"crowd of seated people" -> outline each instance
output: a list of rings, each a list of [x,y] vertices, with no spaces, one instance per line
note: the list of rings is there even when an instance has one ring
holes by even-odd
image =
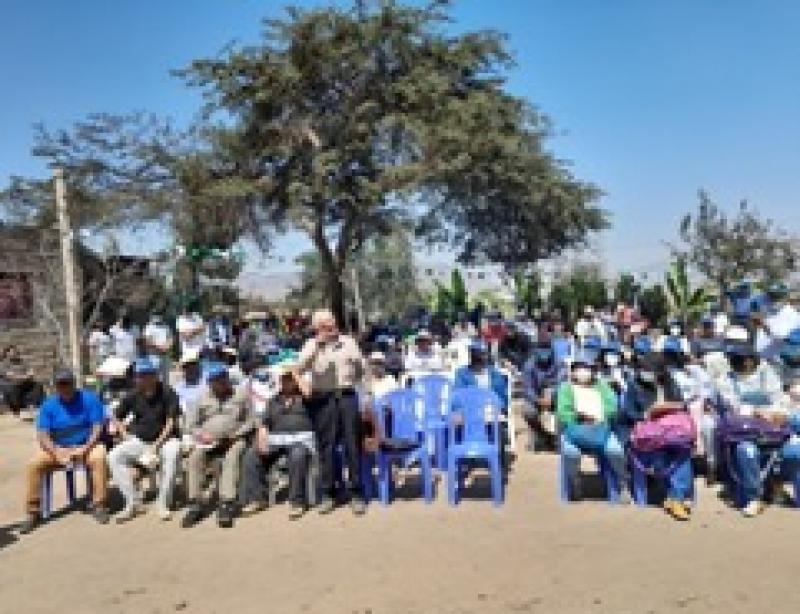
[[[713,308],[695,321],[670,320],[663,328],[652,327],[629,306],[619,305],[616,310],[586,308],[574,323],[555,315],[501,321],[495,316],[475,325],[460,315],[446,334],[432,333],[426,321],[403,327],[385,325],[360,339],[340,331],[333,314],[323,311],[295,320],[290,331],[259,313],[235,332],[224,317],[211,317],[208,324],[194,312],[181,315],[174,330],[180,351],[175,370],[171,367],[172,331],[156,316],[130,349],[124,322],[115,334],[124,344],[97,362],[98,393],[77,386],[77,377],[63,369],[56,375],[54,393],[42,401],[36,424],[40,449],[28,468],[25,532],[33,530],[41,520],[41,484],[46,473],[61,468],[88,467],[92,483],[91,511],[100,523],[109,521],[108,478],[123,500],[115,521],[128,523],[146,510],[140,480],[149,473],[159,479],[155,505],[158,517],[168,522],[183,498],[182,527],[196,526],[216,505],[218,526],[231,528],[238,516],[257,514],[269,504],[275,470],[287,471],[289,518],[299,520],[315,502],[307,487],[313,470],[320,514],[329,514],[346,501],[357,517],[367,510],[369,470],[363,452],[380,449],[381,399],[427,375],[445,376],[453,388],[483,388],[492,392],[504,417],[502,441],[513,441],[514,380],[520,380],[519,409],[529,429],[528,453],[550,447],[560,454],[568,499],[578,501],[583,497],[582,456],[594,456],[617,486],[619,503],[635,498],[634,477],[642,472],[664,479],[663,509],[676,520],[690,520],[694,508],[694,469],[701,468],[709,484],[719,482],[747,518],[762,513],[765,501],[782,502],[797,494],[786,490],[800,472],[800,315],[782,286],[773,286],[755,314]],[[284,333],[292,336],[291,348],[281,342]]]

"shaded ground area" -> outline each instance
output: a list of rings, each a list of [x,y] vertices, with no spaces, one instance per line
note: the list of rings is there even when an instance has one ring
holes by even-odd
[[[181,530],[175,521],[163,525],[151,514],[125,526],[99,526],[81,512],[69,513],[25,538],[16,538],[13,524],[21,519],[23,464],[33,448],[33,427],[0,415],[0,612],[163,613],[291,612],[360,613],[575,612],[644,613],[681,612],[796,612],[800,606],[798,583],[800,552],[800,511],[772,508],[758,520],[746,521],[719,501],[713,491],[699,487],[699,507],[691,523],[677,525],[657,509],[613,508],[600,501],[565,507],[556,500],[555,456],[523,454],[514,467],[506,505],[496,510],[486,501],[466,501],[456,509],[448,508],[443,487],[431,507],[419,501],[401,501],[386,510],[372,504],[366,517],[357,520],[345,509],[328,518],[312,514],[296,523],[288,522],[284,506],[241,521],[231,531],[218,530],[212,518],[193,530]],[[63,498],[63,478],[57,477],[55,490]]]

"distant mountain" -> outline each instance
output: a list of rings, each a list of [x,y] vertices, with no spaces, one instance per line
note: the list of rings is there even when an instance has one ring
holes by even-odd
[[[284,299],[290,291],[300,280],[300,272],[277,272],[271,273],[249,272],[243,272],[237,280],[236,284],[243,297],[260,299],[266,301],[279,301]]]

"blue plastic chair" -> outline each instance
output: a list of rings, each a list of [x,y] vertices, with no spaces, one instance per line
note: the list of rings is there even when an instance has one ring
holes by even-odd
[[[427,448],[427,432],[424,425],[424,418],[418,415],[418,407],[423,398],[411,389],[401,389],[388,393],[376,401],[375,406],[381,429],[381,439],[377,453],[379,498],[383,505],[389,505],[393,489],[392,464],[399,461],[407,468],[415,462],[419,462],[424,497],[427,504],[433,501],[433,480],[430,455]]]
[[[452,393],[453,383],[449,378],[439,375],[432,374],[413,380],[412,389],[422,397],[424,410],[425,428],[434,436],[434,456],[436,468],[441,471],[446,470],[447,462],[446,444],[447,426],[447,416],[449,412],[449,400]]]
[[[617,477],[602,455],[596,456],[600,474],[605,483],[608,502],[612,504],[618,504],[620,500],[621,490],[621,486]],[[562,502],[567,503],[571,501],[569,481],[563,456],[561,453],[563,446],[564,437],[562,433],[559,439],[559,480],[560,498]]]
[[[87,498],[91,498],[92,494],[92,486],[90,469],[86,466],[82,465],[78,465],[71,468],[60,468],[54,469],[48,472],[43,476],[41,490],[41,508],[40,512],[41,518],[46,520],[51,514],[52,510],[53,474],[63,470],[65,474],[67,497],[69,506],[74,506],[76,501],[75,488],[75,471],[81,469],[85,472],[85,476],[87,488]]]
[[[744,508],[747,503],[741,483],[736,472],[733,445],[723,445],[726,453],[726,475],[729,491],[732,495],[734,506],[738,509]],[[782,462],[780,451],[776,450],[768,452],[759,449],[762,478],[762,482],[770,476],[780,477]],[[800,472],[795,477],[793,484],[794,498],[794,507],[800,509]]]
[[[449,424],[449,444],[447,465],[448,481],[448,497],[450,505],[456,505],[460,497],[461,488],[459,462],[465,460],[486,460],[490,471],[493,504],[500,505],[503,501],[503,480],[501,458],[502,449],[499,418],[501,411],[501,401],[494,392],[475,386],[457,389],[451,396]]]
[[[648,478],[652,477],[663,481],[675,470],[675,466],[665,468],[664,470],[657,472],[652,471],[646,464],[637,457],[635,452],[630,451],[630,456],[632,468],[632,481],[633,499],[637,506],[645,508],[648,504]],[[692,501],[696,503],[696,490],[694,484],[694,474],[692,471],[692,480],[691,493]]]

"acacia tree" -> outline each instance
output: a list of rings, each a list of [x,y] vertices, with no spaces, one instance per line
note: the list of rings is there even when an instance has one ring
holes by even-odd
[[[589,233],[606,226],[606,214],[594,205],[599,190],[574,178],[564,164],[544,150],[549,123],[525,101],[506,93],[504,72],[513,64],[501,34],[483,31],[454,36],[444,32],[449,21],[447,0],[436,0],[421,9],[385,0],[378,4],[357,1],[349,10],[334,8],[306,11],[290,7],[283,19],[267,20],[261,44],[227,50],[217,58],[196,60],[178,74],[205,93],[209,117],[221,111],[228,127],[220,141],[227,147],[226,156],[236,161],[235,182],[226,184],[227,195],[243,197],[252,218],[261,220],[256,230],[294,228],[305,232],[316,248],[327,277],[331,305],[341,321],[344,315],[344,273],[350,259],[369,238],[386,233],[396,222],[412,223],[419,238],[454,246],[462,262],[484,259],[510,264],[528,264],[584,241]]]
[[[772,220],[764,218],[745,201],[741,202],[734,215],[730,215],[717,206],[705,191],[700,191],[697,212],[684,216],[680,228],[680,235],[683,245],[673,247],[674,254],[686,261],[715,284],[722,298],[730,285],[746,277],[754,276],[766,282],[784,278],[787,272],[794,269],[798,260],[798,248],[795,240],[776,226]]]

